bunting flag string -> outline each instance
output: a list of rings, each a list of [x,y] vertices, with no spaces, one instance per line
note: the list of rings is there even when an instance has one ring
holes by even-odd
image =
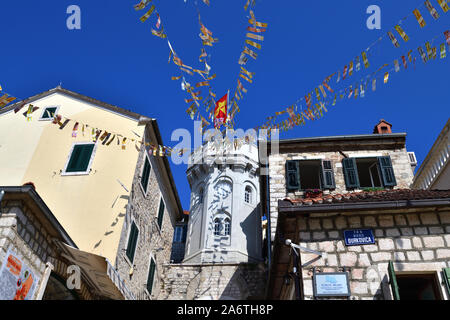
[[[305,119],[310,120],[319,119],[324,115],[323,111],[327,112],[326,105],[336,106],[338,96],[342,101],[344,94],[349,98],[364,98],[366,93],[365,87],[371,78],[372,84],[372,92],[376,91],[377,75],[379,72],[389,66],[389,64],[383,64],[374,72],[361,79],[357,85],[351,85],[341,90],[333,96],[329,96],[331,100],[327,99],[326,93],[321,86],[315,89],[318,103],[312,104],[311,93],[300,99],[292,105],[297,106],[303,99],[307,107],[306,111],[302,109],[297,115],[298,121],[293,121],[294,125],[303,125]],[[276,129],[281,128],[282,131],[292,128],[290,120],[286,120],[277,124],[271,120],[284,113],[284,111],[280,112],[275,112],[275,116],[270,116],[266,118],[267,120],[263,125],[256,127],[256,129],[265,127],[270,124],[270,129]],[[433,43],[437,38],[442,36],[442,34],[426,42],[425,47],[430,50],[429,58],[421,46],[418,50],[419,55],[425,63],[431,59],[437,59],[438,48],[431,47],[430,43]],[[383,71],[383,83],[386,84],[389,82],[392,71],[396,73],[400,71],[400,64],[398,59],[395,59],[391,69]],[[401,57],[405,71],[407,68],[407,55],[409,62],[414,63],[416,59],[413,50],[410,50]],[[440,46],[440,56],[442,60],[446,57],[446,47],[444,42]],[[445,31],[444,34],[446,43],[450,46],[450,31]],[[319,88],[323,98],[322,102],[319,92]],[[345,75],[348,67],[346,67],[343,74]],[[340,74],[338,71],[338,79]],[[324,80],[329,80],[329,77]],[[364,62],[364,54],[363,59]]]

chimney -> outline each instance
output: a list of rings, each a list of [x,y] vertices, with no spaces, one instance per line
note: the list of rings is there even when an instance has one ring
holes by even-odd
[[[381,119],[377,125],[375,127],[373,133],[376,134],[388,134],[392,133],[392,124],[383,119]]]

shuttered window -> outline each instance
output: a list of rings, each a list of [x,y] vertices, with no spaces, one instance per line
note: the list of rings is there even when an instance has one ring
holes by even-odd
[[[332,162],[328,160],[322,160],[321,165],[321,173],[322,185],[322,189],[335,189],[335,182],[334,173],[333,169]]]
[[[131,263],[132,261],[133,263],[136,248],[139,231],[134,221],[131,226],[128,242],[126,253],[127,256]]]
[[[88,169],[90,161],[94,148],[95,144],[79,144],[74,146],[67,166],[65,172],[69,173],[80,172],[86,172]]]
[[[143,171],[141,179],[141,185],[145,193],[147,192],[149,178],[150,174],[151,166],[149,160],[145,155],[144,158],[145,158]]]
[[[300,186],[300,177],[298,161],[295,161],[289,160],[287,161],[286,162],[286,182],[287,188],[290,192],[291,191],[299,190]]]
[[[444,268],[442,272],[443,277],[446,288],[449,296],[450,296],[450,268]]]
[[[378,160],[382,177],[383,183],[385,187],[392,187],[397,185],[395,176],[390,156],[386,156],[382,157],[378,157]]]
[[[158,218],[158,225],[161,230],[162,225],[164,212],[165,208],[165,205],[163,199],[161,198],[159,207]]]
[[[360,187],[358,176],[355,158],[345,158],[342,160],[343,166],[344,176],[347,189],[356,189]]]
[[[388,269],[389,277],[389,283],[391,286],[392,291],[394,300],[400,300],[399,288],[397,283],[397,279],[396,277],[394,268],[393,263],[392,261],[389,261]]]
[[[151,259],[149,271],[147,282],[147,286],[146,287],[149,294],[152,294],[152,290],[153,286],[155,273],[156,267],[156,265],[152,257]]]

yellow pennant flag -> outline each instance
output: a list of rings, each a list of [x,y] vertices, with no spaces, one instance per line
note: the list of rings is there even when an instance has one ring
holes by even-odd
[[[254,72],[250,72],[245,69],[246,68],[241,67],[241,72],[245,73],[249,78],[253,78],[254,74],[255,74]]]
[[[402,26],[396,25],[395,28],[396,30],[405,42],[406,42],[410,39],[409,38],[401,27]]]
[[[445,43],[442,43],[440,47],[440,58],[442,59],[446,58],[446,48]]]
[[[256,35],[251,33],[247,33],[246,36],[246,37],[256,40],[260,41],[264,41],[264,37],[259,35]]]
[[[322,85],[319,85],[319,88],[324,98],[328,97],[327,96],[325,91]]]
[[[179,76],[175,77],[177,76],[173,76],[172,75],[171,80],[178,80],[182,78],[182,76]]]
[[[135,5],[134,6],[135,10],[138,11],[143,9],[152,1],[150,0],[142,0],[141,2]]]
[[[196,87],[208,86],[209,84],[209,82],[207,81],[203,81],[205,82],[200,82],[196,84]]]
[[[386,84],[388,82],[389,76],[389,72],[386,72],[384,76],[384,83]]]
[[[253,25],[257,27],[263,28],[267,28],[268,26],[268,24],[266,23],[257,22],[251,19],[249,20],[249,24]]]
[[[362,52],[363,61],[365,66],[365,68],[369,68],[370,65],[367,58],[366,52]]]
[[[258,49],[261,49],[261,45],[260,44],[253,41],[246,39],[248,40],[245,40],[246,43]]]
[[[318,88],[315,88],[316,96],[318,101],[322,100],[321,99],[320,94]]]
[[[425,20],[423,18],[419,10],[417,9],[416,8],[413,12],[420,26],[420,27],[424,28],[422,27],[426,26]]]
[[[439,4],[444,12],[445,14],[449,9],[449,8],[447,4],[447,0],[437,0]]]
[[[248,78],[244,75],[240,73],[239,76],[244,79],[250,83],[252,83],[252,80]]]
[[[150,17],[153,12],[155,8],[155,5],[152,5],[150,9],[148,10],[146,14],[145,14],[139,19],[143,22],[144,22]]]
[[[243,51],[243,53],[247,54],[248,55],[254,59],[256,60],[257,56],[257,53],[256,53],[250,49],[246,47],[245,47]]]
[[[352,76],[353,70],[353,61],[351,61],[349,65],[349,67],[348,76]]]

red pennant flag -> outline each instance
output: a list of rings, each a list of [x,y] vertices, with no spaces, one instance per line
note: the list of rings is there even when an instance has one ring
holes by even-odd
[[[215,122],[214,124],[215,128],[219,128],[222,124],[226,122],[227,118],[227,111],[228,97],[228,93],[216,102],[216,106],[214,112]]]

